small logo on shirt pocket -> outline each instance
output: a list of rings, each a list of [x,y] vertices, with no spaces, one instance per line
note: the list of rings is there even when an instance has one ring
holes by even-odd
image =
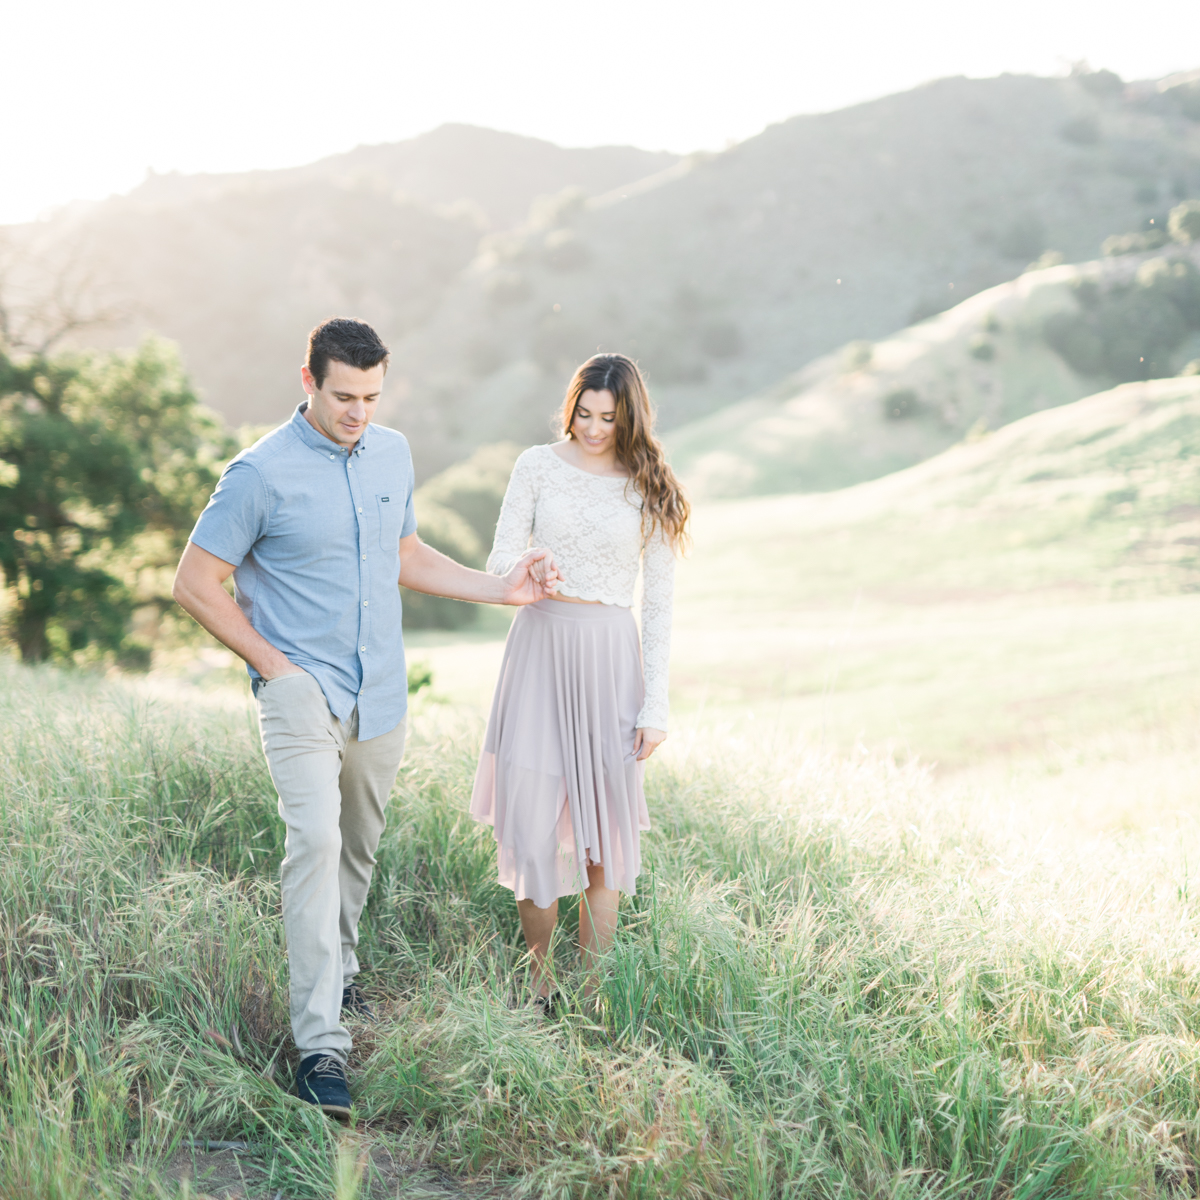
[[[403,512],[402,506],[392,509],[390,495],[377,494],[377,508],[379,520],[379,535],[380,549],[388,553],[398,553],[399,529]]]

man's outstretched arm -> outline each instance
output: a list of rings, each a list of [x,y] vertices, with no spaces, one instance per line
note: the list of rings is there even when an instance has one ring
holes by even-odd
[[[219,641],[249,664],[266,680],[301,671],[279,650],[260,635],[252,626],[223,585],[234,570],[233,566],[189,541],[182,556],[173,582],[172,595],[186,612]]]
[[[536,549],[528,551],[507,575],[499,576],[465,567],[426,544],[414,533],[400,540],[401,584],[414,591],[478,603],[522,605],[553,597],[557,589],[559,578],[549,551]]]

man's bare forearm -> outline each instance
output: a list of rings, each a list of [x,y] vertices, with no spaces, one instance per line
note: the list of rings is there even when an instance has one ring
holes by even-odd
[[[254,629],[241,610],[221,585],[208,580],[189,580],[182,571],[175,579],[172,595],[184,610],[215,638],[249,664],[264,678],[271,678],[297,669],[283,653],[265,639]]]
[[[403,558],[400,582],[410,590],[477,603],[505,604],[509,586],[503,578],[463,566],[424,543],[418,543],[415,549]]]

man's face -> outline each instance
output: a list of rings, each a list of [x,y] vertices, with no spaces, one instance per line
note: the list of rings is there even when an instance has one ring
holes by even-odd
[[[329,361],[325,380],[319,388],[307,366],[302,367],[302,383],[311,400],[304,415],[312,426],[336,444],[348,448],[354,447],[373,417],[382,388],[385,370],[383,363],[365,371],[339,361]]]

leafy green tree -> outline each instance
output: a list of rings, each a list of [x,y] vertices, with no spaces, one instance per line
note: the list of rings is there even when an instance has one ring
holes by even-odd
[[[161,341],[148,340],[135,354],[30,356],[19,358],[0,350],[0,563],[7,595],[6,628],[25,661],[96,658],[112,652],[128,661],[146,657],[146,649],[131,642],[128,629],[135,604],[150,599],[142,582],[169,569],[218,477],[220,463],[236,448],[215,417],[200,406],[172,349]]]

